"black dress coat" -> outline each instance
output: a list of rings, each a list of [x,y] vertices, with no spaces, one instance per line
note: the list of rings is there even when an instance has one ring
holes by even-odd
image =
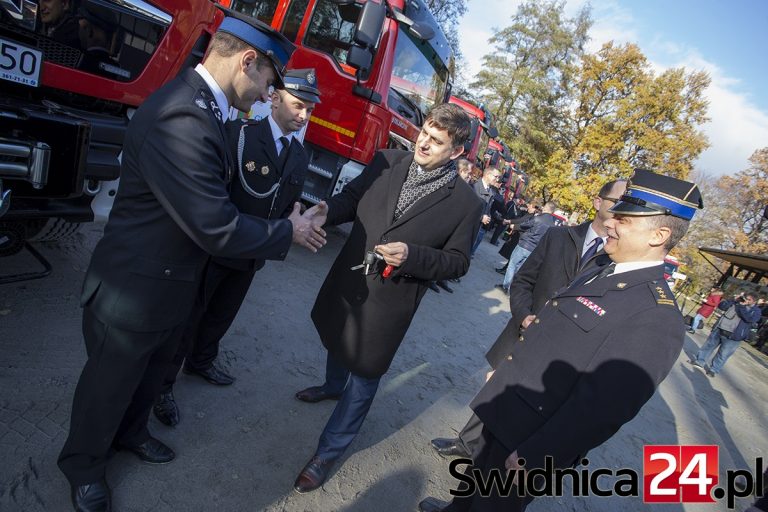
[[[545,456],[553,456],[554,467],[569,467],[580,456],[606,441],[623,425],[635,416],[669,372],[682,349],[686,329],[681,314],[663,277],[663,266],[657,266],[616,274],[561,291],[540,310],[535,321],[524,333],[512,359],[504,360],[470,405],[487,429],[511,453],[516,450],[519,456],[526,459],[526,469],[543,468]]]
[[[555,292],[568,285],[578,273],[594,266],[601,266],[610,263],[610,258],[601,251],[587,261],[580,267],[581,252],[591,221],[570,227],[553,227],[548,230],[540,242],[515,275],[509,290],[509,298],[512,317],[502,333],[485,356],[493,369],[513,351],[519,339],[521,323],[526,317],[537,313],[552,296]]]
[[[386,372],[409,326],[430,281],[450,279],[464,275],[469,267],[471,245],[477,234],[483,204],[470,187],[458,178],[418,201],[397,220],[393,220],[396,205],[414,153],[398,150],[379,151],[362,174],[345,186],[342,192],[328,200],[329,210],[327,224],[334,225],[354,221],[350,235],[322,285],[312,311],[312,318],[324,345],[333,356],[354,374],[368,378],[378,378]],[[361,270],[351,271],[351,267],[361,263],[366,252],[376,245],[391,242],[405,242],[409,249],[407,260],[385,280],[378,274],[364,276]]]
[[[227,186],[234,170],[218,108],[210,90],[198,73],[190,68],[147,99],[134,116],[127,131],[122,159],[120,186],[103,237],[95,248],[83,287],[81,303],[88,306],[101,322],[129,331],[144,332],[167,330],[188,320],[209,255],[236,258],[284,259],[292,240],[292,226],[289,220],[269,221],[240,213],[230,199]]]

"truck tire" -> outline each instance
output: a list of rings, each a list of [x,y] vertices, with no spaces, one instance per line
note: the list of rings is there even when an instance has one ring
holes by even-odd
[[[27,240],[31,242],[45,242],[65,240],[76,234],[80,228],[80,222],[70,222],[62,218],[51,218],[38,221],[34,221],[27,223]],[[36,222],[39,224],[32,224]]]

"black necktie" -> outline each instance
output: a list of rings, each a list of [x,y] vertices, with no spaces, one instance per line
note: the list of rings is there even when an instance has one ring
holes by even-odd
[[[602,238],[596,237],[581,258],[579,268],[582,268],[587,261],[591,258],[599,251],[603,244]]]
[[[278,138],[282,144],[282,148],[278,156],[278,163],[281,171],[283,169],[288,153],[288,149],[290,142],[287,137],[282,137]]]
[[[603,267],[592,268],[587,271],[582,273],[575,278],[568,288],[574,288],[582,285],[591,280],[596,280],[611,275],[615,270],[615,264],[612,263]]]

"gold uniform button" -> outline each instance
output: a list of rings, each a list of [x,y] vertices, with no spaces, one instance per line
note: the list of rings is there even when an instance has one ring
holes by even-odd
[[[519,341],[522,341],[520,342],[524,341],[524,336],[521,335],[519,338]]]
[[[539,324],[540,323],[540,319],[536,318],[534,321],[535,324]]]
[[[507,358],[506,359],[510,361],[513,359],[513,356],[509,355],[505,357]]]
[[[556,300],[552,302],[552,305],[555,307],[559,306],[558,305],[558,300],[557,302]]]

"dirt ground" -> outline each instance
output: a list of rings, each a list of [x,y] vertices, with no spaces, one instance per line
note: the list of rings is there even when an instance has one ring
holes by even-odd
[[[487,369],[484,354],[509,319],[509,309],[504,296],[493,287],[501,278],[492,269],[499,258],[494,247],[484,242],[454,294],[429,292],[388,374],[384,377],[377,398],[358,438],[322,489],[302,496],[292,490],[294,478],[313,452],[334,403],[305,404],[293,398],[296,390],[323,382],[324,352],[308,316],[315,295],[343,240],[343,232],[332,231],[327,248],[315,255],[295,247],[283,263],[270,262],[256,277],[238,317],[224,341],[220,362],[238,378],[234,386],[219,388],[182,374],[174,390],[183,416],[179,426],[170,429],[151,418],[150,431],[177,451],[177,460],[166,466],[147,466],[129,454],[119,453],[109,465],[108,476],[116,512],[176,511],[375,512],[414,511],[422,498],[431,495],[446,499],[458,482],[448,473],[448,462],[434,454],[428,444],[433,436],[454,436],[471,414],[466,405],[480,387]],[[41,249],[55,267],[52,275],[44,279],[0,286],[0,493],[0,511],[70,511],[68,484],[54,463],[67,433],[72,394],[86,356],[80,330],[79,290],[92,249],[101,232],[101,225],[87,225],[75,239]],[[768,421],[768,357],[743,344],[720,376],[713,380],[684,363],[688,356],[682,353],[677,365],[648,405],[610,441],[589,454],[590,467],[641,469],[643,444],[717,444],[720,448],[720,470],[753,467],[756,457],[768,455],[766,428]],[[539,499],[528,509],[532,512],[556,511],[597,512],[660,510],[671,512],[725,510],[725,505],[644,505],[640,498],[566,498]],[[22,254],[0,260],[1,274],[32,270],[33,262]],[[690,354],[705,340],[702,334],[687,338],[684,350]],[[744,510],[751,500],[740,499],[735,510]]]

